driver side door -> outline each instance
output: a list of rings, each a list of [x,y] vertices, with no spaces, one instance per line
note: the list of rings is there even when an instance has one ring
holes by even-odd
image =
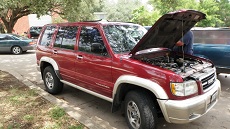
[[[78,50],[76,56],[77,56],[76,63],[76,79],[81,80],[82,85],[86,85],[83,87],[86,87],[93,91],[104,95],[108,97],[112,97],[112,86],[113,86],[112,82],[111,69],[112,59],[110,55],[108,53],[103,40],[100,32],[98,28],[94,26],[82,26],[81,28],[78,46]]]

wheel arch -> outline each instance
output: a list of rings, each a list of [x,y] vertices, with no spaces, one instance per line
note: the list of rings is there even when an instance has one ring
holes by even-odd
[[[156,83],[147,79],[142,78],[130,75],[124,75],[120,77],[119,77],[116,82],[114,86],[113,92],[113,96],[112,111],[113,112],[117,111],[120,107],[121,104],[124,99],[126,94],[130,91],[132,90],[136,90],[147,93],[152,97],[157,104],[158,104],[157,100],[158,98],[163,99],[168,99],[168,97],[166,93],[162,87]]]
[[[11,51],[13,47],[17,47],[16,46],[21,48],[21,49],[23,48],[19,45],[14,45],[16,44],[12,45],[11,46]]]
[[[49,57],[42,57],[40,60],[39,64],[42,76],[43,74],[44,69],[48,66],[52,66],[57,76],[60,80],[62,80],[59,70],[58,64],[57,64],[55,60]]]

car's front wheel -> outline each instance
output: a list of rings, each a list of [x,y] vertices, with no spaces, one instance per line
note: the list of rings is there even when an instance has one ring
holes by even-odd
[[[21,47],[17,46],[13,46],[11,50],[12,53],[15,54],[21,54],[22,52],[22,51]]]
[[[157,125],[157,121],[158,119],[155,106],[150,96],[145,93],[141,91],[131,91],[126,95],[125,100],[125,110],[126,120],[130,129],[156,129]]]
[[[49,66],[45,68],[43,74],[43,78],[45,86],[45,87],[47,91],[48,92],[52,94],[57,94],[61,92],[63,88],[63,83],[61,82],[60,81],[53,69],[53,67]]]

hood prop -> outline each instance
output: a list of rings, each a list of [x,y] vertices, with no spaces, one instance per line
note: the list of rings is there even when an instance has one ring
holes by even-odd
[[[184,53],[185,55],[184,50],[184,44],[183,35],[184,37],[183,28],[183,23],[184,21],[182,17],[182,44],[183,42],[182,48],[182,52],[183,56],[182,54],[183,60],[183,64],[182,62],[183,66],[182,65],[183,69],[184,74],[185,73],[185,69],[184,56],[185,56]]]

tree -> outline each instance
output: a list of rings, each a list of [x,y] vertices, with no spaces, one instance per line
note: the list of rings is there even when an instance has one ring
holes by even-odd
[[[133,22],[144,26],[153,25],[155,22],[160,16],[158,11],[149,11],[143,6],[141,6],[141,7],[134,10],[132,14],[133,18],[130,20]]]
[[[52,1],[40,0],[16,0],[18,1],[12,0],[1,0],[0,5],[0,16],[2,24],[3,25],[7,32],[7,33],[11,33],[15,24],[16,24],[17,20],[22,17],[32,13],[38,13],[38,15],[40,15],[44,14],[48,12],[50,8],[49,7],[49,2],[51,2]]]
[[[96,2],[99,2],[96,0],[78,0],[60,0],[63,2],[60,5],[61,10],[59,10],[58,14],[60,14],[62,18],[66,19],[71,22],[77,21],[81,21],[92,20],[94,16],[94,14],[93,16],[95,6],[97,6]]]
[[[218,27],[217,25],[221,23],[221,21],[218,17],[219,7],[218,8],[218,3],[214,0],[199,0],[199,4],[197,10],[198,10],[206,14],[206,19],[201,21],[202,22],[197,23],[197,26],[206,27]]]
[[[132,14],[133,10],[134,10],[140,7],[141,5],[142,7],[140,0],[116,0],[118,1],[107,0],[105,4],[105,8],[102,10],[107,13],[107,20],[112,21],[117,21],[130,22],[132,18]]]
[[[0,20],[4,28],[6,29],[7,33],[11,33],[13,29],[13,28],[16,23],[18,19],[29,14],[37,14],[39,18],[39,16],[47,14],[50,15],[54,12],[60,14],[61,17],[71,21],[82,20],[92,18],[92,14],[91,7],[89,6],[93,6],[93,0],[83,0],[85,1],[80,0],[76,0],[72,1],[68,0],[69,1],[63,0],[1,0],[0,3]]]
[[[195,25],[198,26],[205,27],[209,26],[213,26],[212,27],[220,25],[222,22],[220,18],[218,13],[219,11],[219,7],[218,3],[214,0],[166,0],[168,1],[162,0],[150,0],[149,2],[155,9],[159,10],[161,15],[162,15],[169,12],[174,11],[181,9],[192,9],[200,11],[206,14],[206,20],[203,20],[197,24]],[[228,12],[230,11],[225,11]]]
[[[169,12],[177,10],[177,7],[181,5],[182,4],[183,4],[181,0],[149,0],[149,5],[150,3],[153,7],[154,8],[160,11],[161,16],[162,15]]]
[[[230,8],[230,1],[228,0],[216,0],[217,4],[218,2],[219,9],[220,9],[222,10],[217,12],[218,16],[218,18],[222,21],[221,23],[217,23],[217,26],[228,27],[230,27],[230,10],[229,12]]]

